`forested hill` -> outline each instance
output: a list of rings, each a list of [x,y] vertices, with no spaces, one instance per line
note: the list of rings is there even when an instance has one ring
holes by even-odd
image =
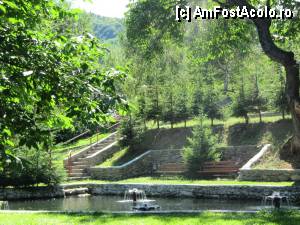
[[[97,37],[103,40],[111,40],[116,38],[118,34],[124,30],[123,20],[118,18],[114,18],[104,17],[93,14],[91,14],[92,19],[92,23],[94,32]]]

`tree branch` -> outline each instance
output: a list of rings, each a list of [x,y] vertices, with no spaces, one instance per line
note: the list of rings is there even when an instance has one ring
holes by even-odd
[[[260,43],[262,48],[266,55],[267,55],[273,60],[285,66],[287,66],[295,63],[294,54],[291,52],[286,51],[276,46],[270,32],[270,28],[272,21],[270,18],[251,18],[257,29]],[[232,7],[237,6],[241,7],[239,8],[245,7],[249,10],[253,9],[255,10],[257,9],[246,0],[226,0],[226,4],[230,5]],[[212,0],[219,4],[220,0]]]

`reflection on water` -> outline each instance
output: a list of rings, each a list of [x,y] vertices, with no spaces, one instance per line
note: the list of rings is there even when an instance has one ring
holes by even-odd
[[[131,201],[119,202],[123,199],[119,196],[91,196],[87,197],[70,197],[58,199],[41,200],[21,201],[9,201],[9,210],[39,210],[62,211],[131,211],[133,206]],[[257,210],[261,209],[261,201],[250,201],[226,200],[206,199],[184,198],[155,198],[155,204],[157,204],[162,208],[159,210]]]

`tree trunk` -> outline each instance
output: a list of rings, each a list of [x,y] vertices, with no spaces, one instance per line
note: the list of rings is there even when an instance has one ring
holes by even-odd
[[[244,117],[246,125],[250,124],[249,123],[249,116],[246,114]]]
[[[157,119],[157,129],[161,128],[160,127],[159,119]]]
[[[270,32],[270,28],[272,23],[272,19],[268,18],[254,18],[250,20],[252,20],[256,27],[258,34],[260,43],[263,50],[266,55],[271,59],[279,63],[285,67],[287,84],[286,93],[290,110],[291,112],[294,130],[294,134],[292,138],[286,144],[285,149],[290,149],[292,153],[300,153],[300,120],[299,79],[299,65],[296,61],[294,57],[294,53],[286,51],[276,46],[273,40],[272,36]],[[228,0],[223,3],[217,0],[213,0],[220,4],[224,7],[233,6],[245,7],[249,10],[257,10],[249,2],[248,0]],[[269,4],[269,1],[266,2]]]
[[[287,86],[287,96],[293,123],[294,133],[289,148],[291,151],[291,153],[296,153],[296,152],[300,153],[300,114],[299,93],[299,66],[295,61],[289,65],[285,65],[286,72]]]
[[[285,119],[285,112],[286,111],[282,110],[282,117],[284,121]]]
[[[184,126],[186,129],[187,122],[188,121],[184,120]]]
[[[259,118],[261,124],[262,122],[262,117],[261,110],[259,110]]]
[[[211,126],[215,125],[214,124],[213,121],[214,121],[212,117],[211,120]]]

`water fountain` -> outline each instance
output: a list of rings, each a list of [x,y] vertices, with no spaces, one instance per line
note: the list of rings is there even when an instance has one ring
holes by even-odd
[[[272,206],[276,209],[281,209],[279,208],[285,204],[289,207],[290,207],[290,202],[288,196],[284,195],[281,195],[280,192],[273,192],[272,195],[265,196],[263,199],[263,202],[264,206],[268,206],[268,205]]]
[[[8,210],[9,208],[8,202],[6,201],[0,201],[0,210]]]
[[[134,189],[130,189],[125,191],[124,195],[124,199],[118,202],[124,203],[133,202],[131,203],[144,202],[152,202],[156,200],[153,200],[147,199],[146,195],[144,190],[140,190],[135,188]]]
[[[146,195],[144,190],[140,190],[135,188],[134,189],[130,189],[125,191],[124,196],[124,200],[118,201],[120,203],[132,203],[132,210],[144,211],[148,211],[158,209],[160,208],[160,206],[151,204],[148,203],[156,201],[154,200],[147,199]]]

